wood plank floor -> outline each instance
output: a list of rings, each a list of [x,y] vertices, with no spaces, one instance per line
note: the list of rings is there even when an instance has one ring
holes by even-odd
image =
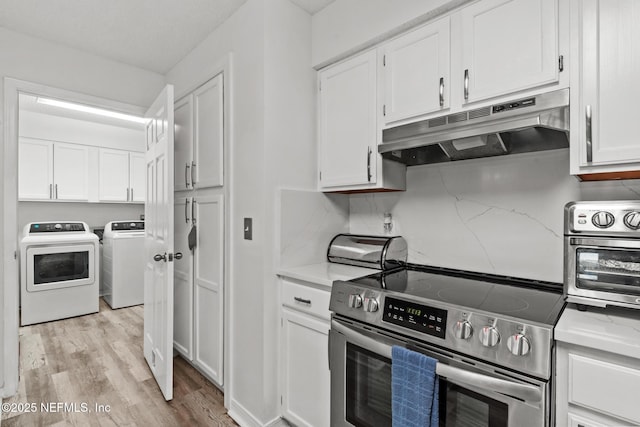
[[[15,409],[20,409],[20,404],[35,404],[36,412],[2,412],[1,426],[218,426],[236,426],[223,407],[223,394],[180,357],[174,359],[174,399],[166,403],[143,357],[143,306],[112,310],[101,300],[100,313],[20,328],[20,383],[17,395],[2,402],[13,404]],[[42,411],[42,402],[55,410],[57,402],[67,403],[67,408],[61,406],[58,411]],[[96,411],[96,405],[109,406],[109,410]]]

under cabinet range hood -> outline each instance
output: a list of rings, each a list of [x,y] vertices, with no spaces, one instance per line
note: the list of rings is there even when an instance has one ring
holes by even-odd
[[[528,152],[568,148],[569,116],[569,88],[539,95],[412,123],[383,130],[383,141],[378,148],[384,158],[400,162],[409,166]]]

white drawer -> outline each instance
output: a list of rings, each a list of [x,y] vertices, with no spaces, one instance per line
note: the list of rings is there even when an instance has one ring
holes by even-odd
[[[325,319],[330,319],[329,302],[331,292],[292,282],[283,278],[282,283],[282,304],[300,311]]]
[[[638,396],[640,396],[640,370],[621,365],[611,363],[593,358],[569,354],[569,402],[590,409],[619,418],[626,419],[635,423],[640,423],[640,408],[638,404]]]

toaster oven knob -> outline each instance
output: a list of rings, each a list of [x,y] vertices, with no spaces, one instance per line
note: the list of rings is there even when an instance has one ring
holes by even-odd
[[[524,335],[518,332],[517,334],[510,336],[507,341],[507,345],[508,349],[512,354],[517,356],[521,356],[525,355],[529,353],[531,348],[531,344],[528,338]]]
[[[358,294],[351,294],[349,297],[348,306],[354,308],[360,308],[362,305],[362,297]]]
[[[629,228],[633,230],[638,230],[640,227],[640,212],[636,211],[632,212],[630,212],[625,215],[623,221],[625,225]]]
[[[378,309],[378,303],[376,299],[368,297],[367,296],[364,300],[364,307],[363,307],[365,312],[376,312]]]
[[[485,326],[480,329],[479,338],[483,346],[488,347],[493,347],[499,343],[500,339],[500,335],[498,331],[495,327],[489,326]]]
[[[461,320],[456,323],[454,329],[454,333],[457,338],[467,340],[472,336],[473,330],[471,323],[465,320]]]
[[[613,225],[615,220],[613,215],[611,213],[604,211],[599,211],[594,214],[592,218],[592,222],[596,227],[604,229],[609,227]]]

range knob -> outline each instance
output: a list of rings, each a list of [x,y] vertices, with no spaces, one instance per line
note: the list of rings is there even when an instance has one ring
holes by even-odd
[[[454,333],[457,338],[467,340],[472,336],[473,332],[473,328],[470,322],[463,320],[459,320],[455,325],[454,329]]]
[[[481,328],[479,335],[479,339],[483,346],[488,347],[493,347],[499,343],[500,339],[500,335],[498,331],[495,327],[489,326],[485,326]]]
[[[636,211],[634,211],[626,214],[623,219],[624,224],[629,228],[633,230],[638,230],[640,227],[640,212]]]
[[[378,309],[378,303],[376,299],[371,297],[365,297],[364,302],[364,306],[363,308],[365,312],[376,312]]]
[[[604,229],[610,227],[614,224],[615,219],[613,215],[609,212],[604,211],[600,211],[595,213],[592,217],[592,222],[596,227]]]
[[[507,347],[510,352],[514,355],[519,356],[523,356],[529,353],[531,348],[531,344],[528,338],[524,334],[518,333],[517,334],[510,336],[507,341]]]
[[[362,297],[358,294],[351,294],[350,296],[349,294],[348,306],[354,308],[360,308],[362,305]]]

